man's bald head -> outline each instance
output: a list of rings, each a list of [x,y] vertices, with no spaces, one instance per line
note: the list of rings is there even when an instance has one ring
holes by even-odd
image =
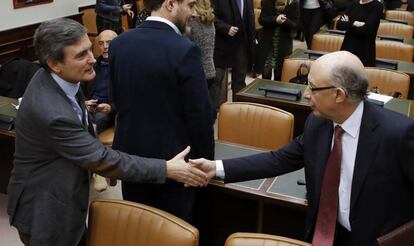
[[[103,30],[98,36],[98,41],[99,47],[102,53],[102,55],[104,59],[108,59],[109,55],[108,54],[109,44],[116,36],[117,38],[117,33],[111,30]]]
[[[316,60],[312,65],[310,72],[311,77],[313,72],[330,79],[332,85],[343,88],[351,101],[359,101],[364,99],[366,95],[368,86],[368,79],[363,65],[357,56],[347,51],[337,51],[325,55]]]

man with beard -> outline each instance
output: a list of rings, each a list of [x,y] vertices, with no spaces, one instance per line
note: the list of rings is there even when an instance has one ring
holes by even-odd
[[[201,60],[201,53],[198,47],[183,35],[191,18],[195,15],[195,0],[145,0],[144,4],[151,14],[139,27],[120,36],[112,41],[109,50],[110,79],[113,85],[114,102],[117,109],[117,123],[113,144],[113,148],[132,154],[139,154],[146,157],[156,157],[161,158],[173,156],[187,145],[192,147],[189,157],[214,157],[214,145],[213,129],[211,117],[211,108],[206,81]],[[186,188],[174,181],[168,180],[165,185],[157,185],[135,184],[128,182],[123,182],[122,186],[124,199],[147,204],[167,211],[191,222],[195,194],[195,190]]]

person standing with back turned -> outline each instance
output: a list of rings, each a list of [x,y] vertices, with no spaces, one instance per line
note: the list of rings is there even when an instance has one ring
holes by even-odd
[[[151,15],[135,29],[121,35],[112,41],[109,51],[110,78],[113,83],[114,102],[118,112],[113,148],[132,154],[138,154],[145,157],[160,158],[172,157],[187,145],[193,147],[189,157],[214,157],[214,141],[210,99],[208,93],[207,84],[203,69],[200,50],[196,45],[183,35],[186,31],[189,21],[195,14],[195,0],[144,0],[145,7],[151,11]],[[129,182],[122,182],[122,190],[124,199],[147,204],[164,210],[189,221],[192,217],[196,189],[189,189],[174,181],[168,180],[165,185],[154,185],[136,184]]]

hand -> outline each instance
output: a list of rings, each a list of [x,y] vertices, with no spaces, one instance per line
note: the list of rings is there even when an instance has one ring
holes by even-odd
[[[110,105],[106,103],[100,103],[102,104],[98,104],[95,109],[95,111],[102,112],[108,114],[111,112],[111,105]]]
[[[131,9],[132,5],[130,4],[126,4],[122,5],[121,9],[122,7],[122,12],[124,12],[124,13]]]
[[[353,22],[353,26],[357,27],[361,27],[365,25],[365,22],[355,21]]]
[[[189,153],[191,148],[189,146],[184,150],[178,154],[172,159],[167,162],[167,178],[168,178],[184,183],[186,187],[191,186],[197,187],[200,186],[206,186],[208,182],[207,175],[203,172],[196,168],[190,165],[184,160],[185,156]]]
[[[285,14],[281,14],[276,17],[276,22],[279,24],[281,24],[285,22],[287,18]]]
[[[134,16],[134,12],[131,10],[127,10],[127,15],[131,17],[129,18],[133,18]]]
[[[92,100],[87,100],[85,101],[86,109],[90,112],[95,112],[98,105],[97,102],[99,100],[95,99],[90,99]]]
[[[231,26],[228,32],[228,35],[232,37],[237,33],[239,29],[237,28],[239,27]]]
[[[349,17],[346,15],[342,15],[340,18],[341,21],[349,21]]]
[[[216,162],[202,158],[198,159],[193,159],[195,160],[190,159],[189,161],[190,165],[199,169],[206,173],[207,175],[208,180],[216,176]]]

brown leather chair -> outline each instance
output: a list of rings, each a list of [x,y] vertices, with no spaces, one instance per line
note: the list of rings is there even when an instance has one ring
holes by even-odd
[[[225,242],[225,246],[313,246],[309,243],[289,238],[278,236],[266,234],[256,233],[234,233],[229,236]]]
[[[331,52],[340,50],[344,37],[343,35],[339,35],[325,34],[318,33],[313,35],[311,49],[317,51]]]
[[[370,91],[373,87],[377,87],[380,93],[383,94],[391,95],[395,92],[400,92],[402,98],[407,99],[409,88],[410,80],[410,76],[404,73],[397,71],[382,68],[374,67],[366,67],[365,70],[367,74],[369,82],[369,89]]]
[[[411,62],[413,61],[414,47],[414,46],[404,43],[392,41],[377,40],[376,43],[376,57],[379,58],[387,59],[404,61]]]
[[[199,231],[194,227],[180,218],[158,209],[145,205],[128,201],[116,200],[100,200],[92,202],[89,210],[88,229],[88,246],[168,246],[172,245],[189,246],[197,246],[199,239]]]
[[[259,23],[259,20],[258,22],[261,12],[261,0],[253,0],[253,5],[255,21],[255,26],[256,30],[261,28],[262,27]]]
[[[115,126],[112,127],[107,129],[99,134],[98,138],[100,142],[104,145],[108,147],[112,147],[112,145],[114,137]]]
[[[377,34],[379,36],[394,36],[411,39],[413,36],[414,26],[402,24],[400,23],[383,22],[379,24],[379,26]]]
[[[220,108],[218,119],[218,140],[252,146],[268,150],[276,150],[290,142],[293,136],[294,120],[294,116],[290,113],[274,107],[260,104],[243,102],[236,102],[232,103],[224,103]]]
[[[313,62],[314,61],[310,59],[298,58],[286,58],[283,63],[281,77],[281,81],[284,82],[289,82],[289,80],[296,76],[297,76],[297,71],[300,65],[303,63],[307,64],[310,67]]]
[[[95,9],[93,8],[88,8],[81,11],[82,14],[83,12],[82,19],[83,25],[87,28],[89,37],[90,36],[94,36],[95,38],[98,34],[96,23],[96,16]]]
[[[385,13],[385,19],[390,20],[400,20],[405,21],[409,24],[414,24],[414,15],[413,13],[409,11],[393,10],[387,10]]]

